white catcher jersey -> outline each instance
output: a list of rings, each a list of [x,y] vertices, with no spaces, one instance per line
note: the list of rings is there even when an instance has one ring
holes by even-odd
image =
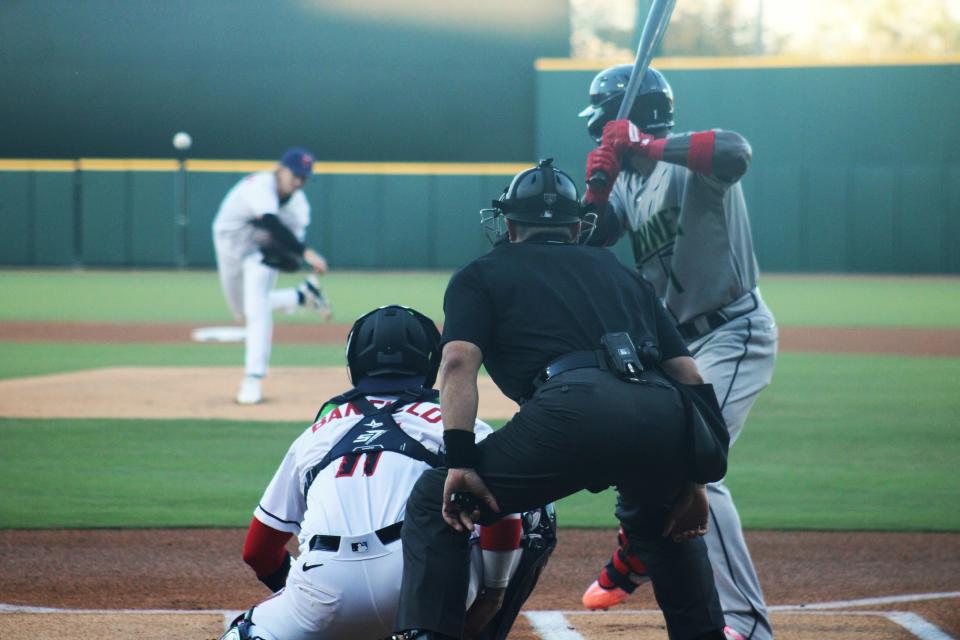
[[[757,284],[758,268],[754,254],[747,210],[740,181],[731,184],[712,176],[696,173],[683,166],[659,161],[648,179],[633,171],[622,171],[613,185],[609,202],[629,233],[638,270],[652,286],[678,324],[719,309],[749,293]]]
[[[233,252],[244,255],[257,250],[258,246],[255,240],[256,229],[249,223],[265,214],[272,213],[277,215],[280,220],[299,240],[303,241],[310,219],[310,205],[302,190],[295,191],[287,201],[281,205],[278,198],[275,173],[271,171],[252,173],[239,181],[226,195],[213,222],[213,231],[215,235],[228,241]]]
[[[254,512],[255,517],[270,528],[299,535],[301,549],[316,534],[346,536],[363,535],[403,520],[406,503],[413,485],[429,465],[406,455],[388,451],[381,452],[370,470],[366,459],[369,454],[362,454],[353,468],[342,468],[342,458],[331,461],[314,479],[304,500],[307,472],[320,462],[363,416],[352,404],[343,404],[321,417],[293,442]],[[435,454],[442,449],[443,427],[439,405],[430,402],[408,404],[392,415],[403,431]],[[493,432],[490,426],[478,420],[475,425],[477,442]],[[378,408],[396,398],[388,396],[367,396],[371,403]],[[364,444],[372,444],[377,436],[375,428],[359,436],[366,438]]]

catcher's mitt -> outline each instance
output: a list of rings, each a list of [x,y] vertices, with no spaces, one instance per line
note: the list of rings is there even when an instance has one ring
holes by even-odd
[[[267,266],[278,269],[283,272],[297,272],[300,268],[300,257],[294,253],[281,248],[265,247],[260,250],[263,255],[262,263]]]

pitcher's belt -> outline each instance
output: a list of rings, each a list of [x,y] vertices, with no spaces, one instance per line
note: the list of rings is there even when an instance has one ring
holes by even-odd
[[[341,537],[336,535],[327,535],[319,534],[313,536],[310,540],[309,546],[310,550],[338,551],[340,546]],[[400,538],[403,521],[376,530],[374,533],[384,546]]]
[[[689,321],[680,324],[676,327],[682,338],[688,342],[695,341],[734,319],[756,310],[759,306],[759,299],[755,288],[745,295],[720,309],[700,315]]]

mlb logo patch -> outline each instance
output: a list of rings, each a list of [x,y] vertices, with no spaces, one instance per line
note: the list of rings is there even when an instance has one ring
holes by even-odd
[[[354,543],[351,543],[351,548],[354,553],[366,553],[368,550],[368,546],[366,542],[358,542]]]

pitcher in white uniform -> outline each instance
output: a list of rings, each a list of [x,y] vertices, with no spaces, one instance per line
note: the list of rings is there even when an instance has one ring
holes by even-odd
[[[312,173],[314,156],[305,149],[291,148],[284,153],[274,170],[254,173],[245,177],[226,194],[212,225],[218,272],[226,302],[237,320],[245,323],[245,351],[244,374],[236,399],[239,404],[255,404],[262,401],[262,380],[267,373],[272,343],[273,311],[281,308],[290,312],[301,306],[316,309],[326,321],[331,316],[330,306],[314,274],[324,274],[327,270],[326,259],[303,242],[310,219],[310,206],[302,188]],[[314,271],[296,288],[274,289],[279,271],[296,271],[301,259]]]
[[[659,70],[647,69],[628,119],[615,120],[632,67],[621,64],[598,73],[590,88],[590,105],[580,115],[588,118],[588,132],[601,145],[588,155],[588,179],[603,171],[609,178],[604,184],[591,182],[585,199],[595,204],[600,219],[590,244],[610,245],[626,234],[631,242],[638,271],[654,287],[685,341],[703,378],[715,388],[733,446],[759,393],[771,382],[779,334],[772,315],[762,299],[757,285],[759,274],[741,181],[751,161],[751,147],[741,134],[720,129],[667,136],[674,123],[673,91]],[[769,640],[773,635],[760,585],[742,532],[739,516],[728,488],[722,481],[707,485],[711,517],[705,538],[730,640]],[[646,578],[644,564],[630,552],[621,531],[619,547],[598,578],[583,595],[586,607],[601,610],[624,601]]]
[[[235,620],[223,639],[304,640],[344,639],[377,640],[391,636],[399,597],[402,557],[400,536],[410,489],[425,469],[442,465],[443,425],[434,384],[439,363],[439,334],[433,321],[412,309],[393,305],[373,310],[356,321],[347,340],[348,369],[355,388],[323,404],[313,424],[293,442],[257,506],[247,536],[242,556],[263,583],[276,593]],[[480,632],[497,612],[509,582],[522,560],[521,538],[527,524],[515,513],[479,532],[473,556],[473,579],[467,601],[475,603],[467,626],[472,636]],[[284,547],[293,534],[298,537],[300,555],[294,560]],[[488,424],[476,421],[477,439],[482,439],[492,432]]]

